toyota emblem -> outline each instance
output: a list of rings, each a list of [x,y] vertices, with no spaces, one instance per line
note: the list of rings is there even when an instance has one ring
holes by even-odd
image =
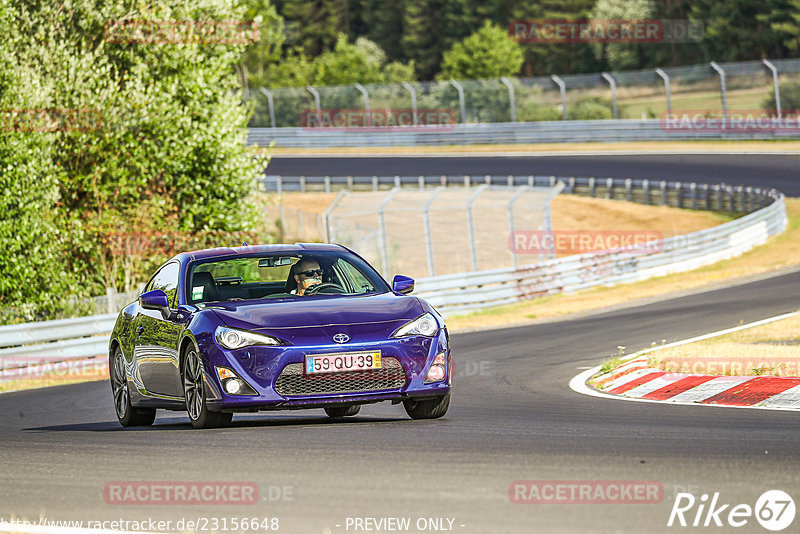
[[[337,343],[346,343],[350,338],[351,337],[346,334],[342,333],[338,333],[333,336],[333,340]]]

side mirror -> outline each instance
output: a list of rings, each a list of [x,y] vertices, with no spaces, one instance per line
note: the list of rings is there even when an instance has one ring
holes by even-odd
[[[392,287],[393,291],[404,294],[409,294],[414,290],[415,284],[414,279],[406,276],[400,275],[395,275],[392,282]]]
[[[163,290],[157,289],[142,294],[139,298],[142,307],[146,309],[158,310],[162,312],[162,315],[169,312],[169,305],[167,296]]]

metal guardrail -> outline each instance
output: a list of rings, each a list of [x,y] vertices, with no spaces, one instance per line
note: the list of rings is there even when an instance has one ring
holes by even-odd
[[[417,126],[395,128],[390,131],[350,131],[334,128],[304,128],[296,127],[274,128],[248,128],[248,143],[260,146],[268,146],[274,142],[277,147],[309,148],[376,146],[412,146],[482,144],[531,144],[540,143],[633,141],[652,140],[735,140],[792,139],[800,137],[800,127],[754,128],[750,129],[692,128],[668,128],[660,119],[621,119],[617,120],[581,120],[503,123],[457,124],[448,128]]]
[[[655,252],[609,251],[568,256],[521,267],[421,278],[416,281],[417,295],[426,299],[445,315],[487,307],[508,304],[549,294],[575,291],[595,286],[632,282],[692,269],[738,255],[765,242],[768,237],[782,232],[787,223],[783,194],[773,189],[748,188],[624,179],[571,178],[540,177],[548,181],[564,180],[567,192],[655,204],[725,211],[745,211],[750,213],[737,219],[709,229],[661,240]],[[103,355],[107,352],[108,336],[114,325],[116,313],[0,327],[0,361],[44,357],[77,358]]]

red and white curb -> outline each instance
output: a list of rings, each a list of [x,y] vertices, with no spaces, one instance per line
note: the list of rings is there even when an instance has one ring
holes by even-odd
[[[592,396],[642,402],[654,402],[691,405],[703,405],[800,411],[800,378],[789,378],[770,376],[724,376],[677,373],[670,373],[648,366],[648,355],[654,351],[702,340],[792,317],[799,312],[795,312],[759,321],[638,352],[629,357],[623,364],[599,376],[601,366],[586,370],[570,380],[570,387],[573,391]],[[588,385],[590,378],[595,387]]]

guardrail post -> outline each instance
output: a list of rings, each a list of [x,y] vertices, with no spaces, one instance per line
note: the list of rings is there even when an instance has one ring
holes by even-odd
[[[514,186],[514,178],[512,175],[508,175],[507,178],[507,187],[511,188],[512,187]]]
[[[712,61],[710,65],[719,75],[720,79],[721,97],[723,109],[723,128],[727,127],[728,121],[727,91],[726,88],[726,77],[725,72],[717,63]]]
[[[275,120],[275,114],[273,96],[271,92],[265,88],[261,87],[260,90],[267,98],[268,104],[271,127],[274,128],[276,127]]]
[[[324,179],[324,189],[326,193],[330,193],[331,191],[331,180],[330,176],[325,176]]]
[[[463,179],[465,188],[470,188],[471,186],[471,179],[469,175],[464,175]]]
[[[383,272],[384,277],[389,278],[389,272],[390,270],[388,254],[388,246],[384,213],[385,207],[400,190],[400,188],[394,187],[381,202],[378,207],[379,243],[380,248]]]
[[[697,209],[697,185],[694,181],[690,185],[692,207],[693,211]]]
[[[283,176],[279,175],[276,178],[276,191],[278,195],[282,194],[282,188],[283,190],[282,183],[282,177]]]
[[[534,188],[535,179],[533,175],[529,175],[528,178],[528,186],[532,188],[533,186]]]
[[[748,186],[747,188],[746,186],[746,208],[747,212],[750,212],[754,210],[753,205],[753,200],[752,187]]]
[[[739,211],[742,212],[746,212],[745,199],[745,191],[743,186],[737,186],[739,201],[738,200],[739,207]]]
[[[471,267],[473,271],[478,271],[478,266],[477,251],[475,238],[474,223],[472,213],[472,207],[482,193],[488,186],[486,185],[480,185],[469,200],[466,207],[468,231],[468,235],[470,246]]]
[[[556,182],[556,177],[554,176],[550,176],[549,179],[549,187],[554,187]]]
[[[614,181],[613,178],[609,178],[606,180],[607,192],[607,198],[609,199],[613,199],[613,185]]]
[[[371,120],[370,109],[369,94],[367,90],[363,85],[359,83],[355,83],[354,87],[362,94],[366,119],[366,126],[371,128]]]
[[[682,195],[683,187],[681,182],[676,182],[675,186],[676,194],[676,207],[681,208],[682,208]]]
[[[346,178],[346,186],[347,190],[352,191],[353,191],[354,187],[353,177],[349,175]]]
[[[631,202],[632,200],[632,180],[629,178],[625,180],[626,194],[626,201]]]
[[[710,211],[711,207],[711,199],[709,187],[709,184],[703,184],[703,188],[705,197],[705,209]]]
[[[402,82],[401,85],[409,92],[411,101],[413,120],[413,125],[416,126],[418,125],[418,120],[417,101],[416,92],[414,88],[407,82]]]
[[[516,123],[515,98],[515,92],[512,84],[510,80],[506,77],[501,77],[500,80],[508,89],[509,101],[510,118],[512,123]]]
[[[466,124],[466,114],[464,93],[463,88],[460,83],[455,80],[451,79],[450,84],[454,86],[458,93],[460,110],[461,114],[461,119],[462,124]]]
[[[615,79],[608,72],[604,72],[600,74],[609,84],[611,92],[612,100],[612,110],[614,119],[618,119],[618,108],[617,104],[616,83]]]
[[[551,79],[559,88],[561,96],[563,116],[563,120],[568,120],[567,104],[566,95],[566,85],[564,81],[560,77],[556,75],[551,75]]]
[[[116,305],[115,298],[116,292],[113,287],[107,287],[106,290],[107,309],[107,313],[111,314],[116,312]]]
[[[667,201],[667,185],[665,180],[660,181],[661,199],[661,205],[666,206],[668,202]]]
[[[782,116],[782,111],[781,106],[778,73],[777,69],[773,63],[767,59],[763,59],[762,61],[765,66],[770,69],[772,73],[777,116],[779,120]]]
[[[301,194],[306,192],[306,177],[304,176],[300,176],[299,179],[299,184]]]
[[[444,186],[440,186],[435,189],[433,193],[426,202],[423,207],[423,217],[425,237],[428,270],[429,276],[434,276],[435,272],[433,254],[432,235],[430,225],[430,206],[439,194],[444,190]]]
[[[667,111],[667,115],[671,115],[671,101],[670,82],[670,78],[667,73],[660,68],[657,68],[655,71],[664,81],[666,99]]]
[[[444,187],[448,186],[447,185],[447,179],[446,175],[441,175],[440,178],[440,185]]]
[[[595,196],[596,181],[594,177],[590,177],[588,183],[589,193],[589,197],[594,198]]]
[[[642,182],[643,193],[644,197],[644,204],[649,205],[650,203],[650,195],[649,180],[645,178]]]
[[[570,192],[574,192],[576,184],[576,178],[574,177],[570,177],[568,182],[569,186]]]
[[[509,235],[512,244],[510,248],[512,259],[512,265],[515,269],[518,263],[516,251],[516,244],[514,240],[513,242],[515,229],[513,211],[513,206],[518,199],[528,188],[522,186],[512,196],[507,205],[507,212]]]
[[[394,187],[396,188],[400,188],[402,184],[401,185],[401,180],[399,175],[395,175],[394,178]]]
[[[315,104],[315,109],[316,109],[319,126],[321,127],[321,115],[322,117],[321,108],[321,104],[320,95],[318,91],[314,87],[309,85],[310,86],[306,86],[307,91],[312,94]]]
[[[717,205],[718,203],[717,210],[720,211],[724,211],[723,198],[721,185],[717,184],[714,187],[717,199]]]
[[[372,184],[372,188],[374,192],[377,192],[379,190],[378,183],[378,177],[374,175],[373,175],[371,180]]]
[[[425,188],[425,180],[424,176],[420,175],[418,177],[418,186],[420,190],[424,190]]]
[[[487,185],[491,185],[492,181],[492,176],[487,174],[484,178],[484,183]]]

